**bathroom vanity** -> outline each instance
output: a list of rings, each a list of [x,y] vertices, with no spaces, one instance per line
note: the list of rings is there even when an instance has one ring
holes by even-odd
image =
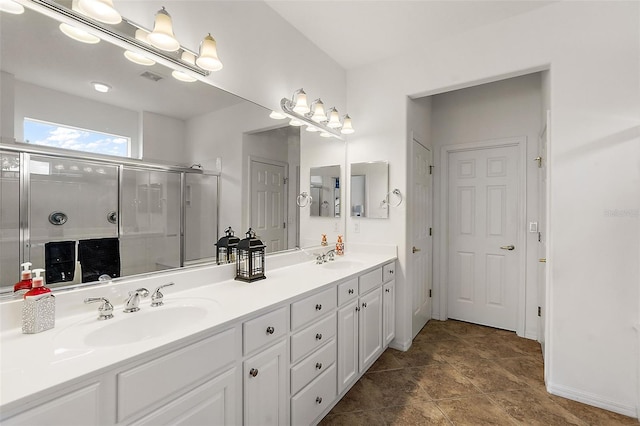
[[[317,265],[311,252],[297,251],[268,258],[267,279],[252,284],[231,280],[232,266],[194,268],[120,283],[64,292],[57,296],[58,310],[56,329],[35,335],[22,335],[11,315],[18,311],[19,301],[4,304],[0,311],[3,320],[1,369],[0,420],[3,424],[219,424],[316,424],[369,368],[394,338],[395,304],[395,246],[379,246],[362,253],[350,253],[331,262]],[[151,291],[170,280],[176,284],[164,290],[164,306],[151,307],[149,298],[141,300],[139,313],[123,313],[122,304],[128,292],[144,286]],[[113,320],[97,321],[97,305],[83,305],[85,297],[108,297],[115,307]]]

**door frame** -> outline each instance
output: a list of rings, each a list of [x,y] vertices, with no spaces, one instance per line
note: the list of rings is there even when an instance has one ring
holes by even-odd
[[[289,204],[288,194],[289,184],[289,164],[286,162],[250,155],[248,157],[248,167],[247,180],[248,184],[247,203],[248,208],[246,212],[246,223],[249,224],[246,228],[251,225],[252,205],[252,192],[254,188],[254,183],[252,179],[252,167],[254,162],[258,162],[284,168],[284,172],[286,180],[283,187],[284,192],[283,203],[283,214],[286,225],[284,229],[284,240],[287,244],[287,250],[288,248],[289,227],[288,218],[289,214],[288,210]]]
[[[526,166],[527,140],[526,135],[506,138],[493,139],[474,142],[441,146],[440,156],[440,216],[442,229],[439,248],[441,254],[439,263],[440,275],[439,285],[440,289],[439,294],[440,317],[444,320],[448,319],[448,274],[449,256],[448,252],[449,244],[448,238],[449,224],[448,216],[449,212],[449,195],[448,191],[449,183],[449,155],[458,152],[473,151],[494,148],[514,146],[518,148],[518,179],[519,191],[517,215],[516,247],[523,248],[518,253],[519,273],[517,309],[517,321],[516,332],[518,336],[524,336],[525,330],[526,308],[526,255],[527,251],[525,230],[527,198],[527,171]]]

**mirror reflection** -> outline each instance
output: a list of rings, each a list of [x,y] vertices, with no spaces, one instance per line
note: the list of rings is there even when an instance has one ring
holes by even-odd
[[[377,162],[355,163],[351,164],[351,171],[350,175],[351,183],[350,213],[352,217],[381,218],[388,218],[388,209],[389,205],[387,199],[389,190],[388,163],[384,161]]]
[[[215,259],[215,244],[223,229],[231,225],[241,235],[251,226],[272,252],[295,248],[300,240],[299,211],[294,200],[300,190],[300,130],[269,118],[269,110],[200,81],[188,83],[172,78],[172,70],[159,64],[144,66],[126,60],[123,49],[104,40],[90,46],[70,39],[59,30],[59,22],[26,7],[24,15],[0,14],[0,66],[2,114],[2,197],[0,225],[2,272],[0,291],[7,292],[18,279],[21,262],[33,261],[33,268],[44,267],[46,243],[76,241],[74,255],[78,263],[77,241],[119,238],[120,276],[167,269]],[[32,215],[23,220],[33,227],[33,241],[22,239],[20,191],[20,159],[26,152],[32,157],[22,164],[46,163],[51,174],[28,172],[33,178],[33,206],[21,205]],[[82,281],[82,269],[74,269],[73,280],[66,265],[54,289]],[[54,226],[48,217],[57,211],[66,214],[66,224]],[[104,82],[111,88],[107,93],[97,92],[89,82]],[[180,249],[180,220],[184,226],[184,249]],[[148,165],[168,164],[164,171]],[[43,134],[41,125],[53,127]],[[92,168],[92,178],[82,170]],[[185,173],[184,184],[180,184],[180,173]],[[318,138],[308,145],[318,145],[322,139]],[[189,172],[189,165],[200,166]],[[82,140],[89,133],[93,139]]]
[[[340,217],[341,213],[341,196],[340,165],[332,165],[334,166],[314,167],[310,169],[310,193],[311,197],[310,210],[310,216],[315,217]]]

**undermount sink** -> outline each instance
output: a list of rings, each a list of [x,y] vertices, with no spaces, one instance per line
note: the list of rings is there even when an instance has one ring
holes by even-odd
[[[349,269],[359,267],[363,265],[363,262],[350,260],[337,259],[339,260],[330,261],[321,265],[323,268],[339,270],[345,269]]]
[[[132,313],[124,313],[121,309],[114,311],[115,318],[101,322],[96,319],[82,321],[81,323],[67,327],[55,338],[61,346],[76,346],[99,347],[125,345],[163,336],[192,325],[204,319],[215,306],[216,302],[209,299],[195,299],[186,301],[175,300],[158,307],[142,306],[140,311]]]

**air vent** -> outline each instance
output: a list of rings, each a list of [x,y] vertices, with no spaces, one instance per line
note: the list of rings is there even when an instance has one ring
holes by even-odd
[[[147,71],[146,71],[140,75],[142,77],[153,81],[156,82],[162,79],[163,77],[157,74]]]

